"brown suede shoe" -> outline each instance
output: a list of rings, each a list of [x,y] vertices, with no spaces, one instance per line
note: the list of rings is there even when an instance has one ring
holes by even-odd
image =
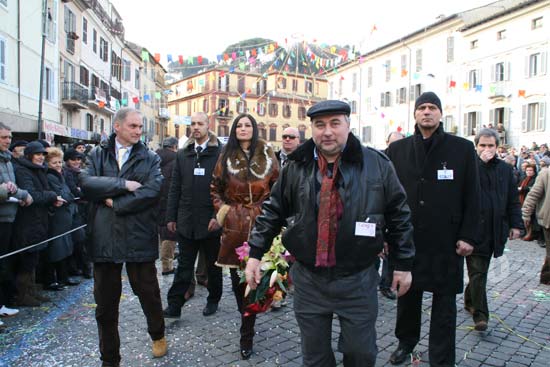
[[[166,337],[164,337],[158,340],[153,340],[152,351],[154,359],[155,358],[159,358],[165,356],[167,353],[167,344]]]

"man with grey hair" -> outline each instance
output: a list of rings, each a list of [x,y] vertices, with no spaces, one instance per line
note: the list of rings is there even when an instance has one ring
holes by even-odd
[[[103,366],[120,366],[120,343],[118,331],[118,311],[122,288],[121,281],[122,264],[126,263],[126,271],[133,291],[138,297],[147,320],[148,331],[153,341],[153,357],[163,357],[167,352],[167,345],[164,333],[165,329],[160,292],[155,264],[158,254],[157,205],[163,179],[160,168],[160,157],[149,149],[140,140],[143,128],[142,114],[133,108],[122,108],[114,115],[114,132],[107,141],[93,149],[88,156],[86,168],[80,175],[80,186],[84,196],[92,205],[88,219],[87,235],[88,253],[94,265],[94,295],[97,306],[96,311],[101,358]]]
[[[503,254],[505,245],[508,239],[518,239],[523,226],[518,193],[511,166],[498,158],[496,152],[499,141],[498,132],[493,129],[486,128],[479,131],[474,140],[478,157],[481,192],[481,224],[477,244],[471,255],[466,257],[469,281],[464,293],[464,309],[472,314],[476,331],[485,331],[488,325],[489,315],[486,292],[487,277],[491,256],[498,257]]]

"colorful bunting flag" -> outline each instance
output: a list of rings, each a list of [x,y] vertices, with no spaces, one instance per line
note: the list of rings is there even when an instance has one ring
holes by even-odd
[[[147,50],[143,49],[141,53],[141,55],[142,61],[147,62],[149,62],[149,54]]]

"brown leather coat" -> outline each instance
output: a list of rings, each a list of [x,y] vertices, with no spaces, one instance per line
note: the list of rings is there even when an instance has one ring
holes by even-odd
[[[256,216],[260,214],[262,202],[269,197],[272,184],[277,180],[279,172],[279,165],[272,148],[268,146],[266,142],[260,139],[257,145],[251,160],[251,178],[247,171],[247,161],[245,155],[240,149],[223,162],[219,159],[214,170],[211,186],[211,194],[216,214],[224,204],[229,206],[227,213],[223,222],[223,230],[221,240],[221,245],[217,261],[218,266],[239,267],[240,263],[235,249],[247,241],[254,224]],[[226,173],[224,176],[224,166],[227,166]]]

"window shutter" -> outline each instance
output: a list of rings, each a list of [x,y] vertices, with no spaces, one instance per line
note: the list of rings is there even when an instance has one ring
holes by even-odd
[[[527,130],[527,105],[523,105],[522,108],[522,132],[526,132]]]
[[[540,75],[546,75],[547,71],[547,52],[541,52],[541,58],[540,71],[541,71]]]
[[[504,111],[504,119],[503,123],[506,130],[509,130],[510,126],[510,108],[505,108]]]
[[[524,74],[525,78],[529,78],[529,74],[530,60],[530,56],[526,56],[525,58],[524,67]]]
[[[467,136],[469,135],[468,130],[468,124],[469,126],[468,117],[468,113],[464,113],[463,122],[463,136]]]
[[[543,131],[545,131],[546,115],[546,102],[543,102],[539,103],[539,119],[538,130]]]
[[[68,8],[65,4],[64,9],[64,31],[68,33],[69,31],[70,33],[69,10]]]
[[[506,62],[505,65],[505,80],[508,81],[510,80],[511,70],[511,64],[510,62]]]
[[[496,128],[496,122],[494,121],[495,111],[494,109],[490,109],[489,112],[490,113],[489,118],[489,123],[492,123]]]

